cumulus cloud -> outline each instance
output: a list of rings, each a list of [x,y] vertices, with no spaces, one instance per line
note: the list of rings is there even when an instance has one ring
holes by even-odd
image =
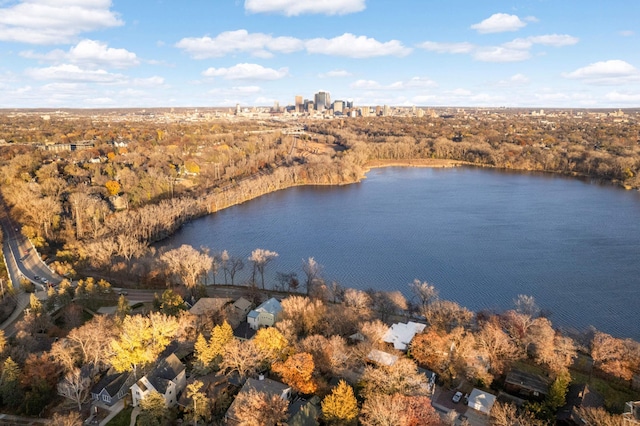
[[[16,4],[0,9],[0,40],[4,41],[19,42],[34,44],[56,44],[73,42],[76,37],[82,33],[110,27],[120,26],[124,24],[117,14],[111,11],[112,0],[21,0]]]
[[[572,72],[563,74],[563,77],[570,79],[582,80],[588,83],[607,85],[611,85],[626,84],[633,81],[640,81],[640,71],[632,65],[622,60],[609,60],[607,61],[600,61],[578,69]]]
[[[140,62],[135,53],[119,48],[111,48],[105,43],[98,41],[85,39],[81,41],[67,51],[57,49],[44,54],[40,54],[29,51],[21,52],[20,55],[27,58],[57,63],[63,62],[77,64],[94,68],[102,67],[113,68],[127,68],[138,65]]]
[[[512,62],[523,61],[528,59],[532,56],[528,50],[508,48],[509,47],[496,46],[491,47],[478,48],[473,55],[474,59],[484,62]]]
[[[621,93],[617,91],[606,93],[605,97],[607,100],[618,103],[636,103],[640,102],[640,93]]]
[[[328,72],[317,75],[321,78],[338,78],[347,77],[352,75],[353,74],[345,70],[333,70]]]
[[[303,14],[343,15],[361,11],[365,9],[365,0],[245,0],[245,10],[251,13],[273,13],[282,14],[288,16],[295,16]]]
[[[256,57],[269,58],[275,53],[290,53],[306,49],[308,53],[350,57],[355,58],[366,58],[380,56],[406,56],[413,50],[402,45],[401,41],[393,40],[384,43],[365,36],[358,36],[348,33],[330,39],[320,38],[305,40],[292,37],[275,37],[262,33],[250,33],[245,29],[240,30],[224,32],[213,38],[208,36],[196,38],[183,38],[174,46],[185,51],[195,59],[203,59],[223,56],[236,53],[248,53]]]
[[[519,73],[512,76],[508,79],[506,80],[502,80],[498,82],[498,85],[503,86],[519,86],[529,84],[530,80],[526,75]]]
[[[257,64],[241,63],[232,67],[226,68],[209,68],[202,73],[205,77],[221,77],[228,80],[274,80],[281,79],[289,75],[287,67],[276,70],[271,68],[267,68]]]
[[[403,80],[394,82],[388,85],[383,85],[376,81],[372,80],[363,80],[365,79],[357,80],[349,86],[354,89],[385,91],[414,90],[424,88],[436,87],[437,83],[430,79],[425,77],[414,77],[408,80]]]
[[[380,42],[372,38],[364,36],[356,36],[350,33],[346,33],[342,35],[331,39],[321,38],[317,38],[309,40],[305,43],[307,51],[311,53],[358,58],[365,58],[381,56],[406,56],[413,50],[404,46],[397,40],[393,40],[386,42]]]
[[[75,82],[108,83],[119,83],[127,79],[121,74],[110,73],[105,70],[100,69],[96,70],[84,69],[72,64],[62,64],[44,68],[27,69],[26,74],[32,78],[38,80],[49,80]]]
[[[463,54],[470,53],[474,50],[475,46],[469,42],[449,43],[434,42],[430,41],[425,41],[417,46],[426,50],[435,52],[440,53]]]
[[[214,38],[208,36],[197,38],[184,38],[174,45],[176,47],[182,49],[195,59],[203,59],[215,57],[221,57],[230,54],[244,52],[260,57],[268,57],[273,56],[273,52],[289,53],[304,49],[304,45],[303,41],[292,37],[274,37],[270,35],[262,33],[250,33],[244,29],[239,30],[222,32]]]
[[[516,31],[526,26],[527,24],[517,16],[503,13],[497,13],[479,23],[474,24],[469,28],[473,29],[482,34]],[[533,17],[529,17],[530,20]]]
[[[527,38],[531,43],[545,45],[555,47],[561,47],[578,44],[579,38],[564,34],[551,34],[549,35],[533,36]]]

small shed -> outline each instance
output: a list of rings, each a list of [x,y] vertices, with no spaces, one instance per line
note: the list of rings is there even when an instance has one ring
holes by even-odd
[[[485,392],[478,389],[474,388],[470,394],[468,400],[468,407],[486,414],[489,415],[492,407],[496,400],[496,396]]]

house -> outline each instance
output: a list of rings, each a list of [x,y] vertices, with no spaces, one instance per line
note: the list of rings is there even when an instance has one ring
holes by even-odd
[[[163,395],[168,406],[172,407],[178,402],[178,395],[186,386],[186,371],[185,366],[173,352],[172,354],[158,362],[154,369],[131,386],[132,402],[134,407],[139,405],[140,400],[152,392],[156,391]]]
[[[549,387],[549,381],[538,375],[533,374],[518,370],[511,370],[506,377],[504,387],[507,392],[525,399],[543,400],[547,396]]]
[[[383,337],[384,342],[393,344],[396,350],[406,351],[408,346],[416,334],[420,333],[425,329],[426,325],[410,321],[407,323],[396,323],[391,326]]]
[[[130,372],[123,373],[108,373],[95,385],[91,388],[91,399],[94,401],[103,403],[109,406],[111,406],[126,396],[130,388],[135,380],[135,376]]]
[[[376,349],[372,349],[367,356],[367,360],[375,364],[389,367],[394,365],[398,360],[398,356],[387,353]]]
[[[470,394],[468,398],[468,407],[481,412],[482,413],[489,415],[492,407],[496,400],[496,396],[482,391],[478,389],[474,388]]]
[[[626,423],[624,424],[635,425],[640,425],[640,401],[630,401],[625,403],[625,409],[623,414],[623,418]]]
[[[237,327],[233,329],[233,333],[234,337],[240,340],[250,340],[256,335],[257,331],[251,327],[247,321],[241,321]]]
[[[273,326],[277,320],[279,313],[283,310],[280,303],[276,298],[271,298],[247,314],[247,322],[249,323],[250,327],[256,330],[263,326]]]
[[[250,301],[243,297],[241,297],[235,301],[233,305],[234,309],[241,321],[244,321],[251,310],[252,304]]]
[[[189,309],[189,313],[196,316],[210,316],[220,311],[225,306],[232,301],[232,299],[226,298],[216,298],[202,297]]]
[[[257,379],[249,378],[240,390],[238,394],[247,393],[252,390],[265,393],[269,395],[278,395],[283,399],[288,401],[291,396],[291,388],[285,384],[266,378],[262,375]],[[240,424],[235,414],[238,407],[236,403],[237,401],[237,396],[236,398],[227,411],[225,415],[225,420],[227,424],[235,425]]]
[[[320,399],[317,395],[308,400],[299,398],[292,402],[289,408],[289,418],[287,422],[287,426],[318,426],[319,424],[318,419],[321,413],[320,404]]]
[[[574,384],[569,386],[566,398],[566,405],[559,410],[557,416],[557,423],[565,425],[583,425],[585,424],[581,419],[577,410],[579,408],[596,408],[604,406],[604,398],[598,393],[590,389],[587,384]]]

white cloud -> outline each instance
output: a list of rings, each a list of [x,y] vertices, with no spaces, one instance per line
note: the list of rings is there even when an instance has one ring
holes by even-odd
[[[113,74],[101,69],[97,70],[93,70],[83,69],[73,64],[64,64],[43,68],[28,69],[25,74],[37,80],[50,80],[74,82],[110,83],[117,83],[125,81],[126,77],[120,74]]]
[[[620,103],[640,103],[640,93],[622,93],[615,91],[606,94],[605,97],[607,100]]]
[[[470,28],[475,30],[482,34],[512,31],[516,31],[528,25],[517,16],[501,13],[497,13],[477,24],[473,24]]]
[[[183,38],[174,46],[184,50],[196,59],[203,59],[217,57],[221,57],[230,54],[241,52],[246,52],[258,57],[269,57],[274,54],[271,52],[289,53],[304,49],[304,45],[303,41],[292,37],[274,37],[270,35],[262,33],[250,33],[246,30],[242,29],[240,30],[223,32],[214,38],[208,36],[197,38]]]
[[[27,58],[57,63],[66,62],[96,68],[100,67],[115,68],[128,68],[140,64],[136,54],[125,49],[115,48],[108,47],[106,43],[98,41],[85,39],[81,41],[75,46],[71,47],[67,52],[57,49],[44,54],[40,54],[29,51],[21,52],[20,55]]]
[[[578,44],[579,38],[564,34],[548,34],[550,35],[533,36],[526,38],[534,44],[538,44],[556,47],[561,47]]]
[[[328,72],[317,75],[321,78],[336,78],[347,77],[352,75],[353,74],[345,70],[333,70]]]
[[[111,11],[112,0],[22,0],[18,3],[0,10],[0,40],[36,44],[56,44],[72,42],[79,34],[100,29],[123,25],[124,23],[117,14]]]
[[[133,85],[137,86],[150,87],[155,87],[164,85],[165,81],[166,80],[162,77],[158,76],[151,76],[153,77],[145,78],[139,78],[135,79],[132,81]]]
[[[530,80],[526,75],[519,73],[512,76],[507,80],[502,80],[498,82],[498,85],[503,86],[519,86],[529,84]]]
[[[379,83],[373,80],[368,80],[360,79],[362,80],[358,80],[350,85],[350,88],[359,89],[378,89],[382,87]]]
[[[283,78],[289,75],[287,67],[276,70],[271,68],[267,68],[257,64],[241,63],[229,68],[210,68],[201,73],[206,77],[221,77],[228,80],[247,80],[251,79],[256,80],[275,80]]]
[[[397,40],[392,40],[384,43],[365,36],[356,36],[350,33],[346,33],[342,35],[331,39],[317,38],[306,41],[305,45],[308,52],[311,53],[358,58],[365,58],[381,56],[406,56],[413,50],[404,46]]]
[[[245,0],[245,10],[251,13],[279,13],[288,16],[295,16],[305,14],[342,15],[361,11],[365,9],[365,0]]]
[[[512,62],[523,61],[528,59],[532,56],[528,50],[518,49],[514,49],[506,47],[495,46],[493,47],[485,47],[477,49],[473,55],[474,59],[484,62]]]
[[[410,79],[394,82],[388,85],[383,85],[376,81],[372,80],[358,80],[351,84],[349,88],[366,90],[389,91],[397,91],[436,87],[437,83],[430,79],[425,77],[414,77]]]
[[[228,88],[214,88],[207,93],[220,96],[231,97],[245,96],[250,95],[261,92],[263,90],[258,86],[236,86]]]
[[[633,30],[623,30],[618,32],[619,35],[625,37],[630,37],[636,34],[635,33]]]
[[[474,45],[468,42],[450,43],[445,43],[426,41],[417,46],[426,50],[441,53],[462,54],[471,53],[475,47]]]
[[[622,60],[610,60],[606,61],[600,61],[578,69],[572,72],[562,74],[564,78],[582,80],[588,83],[596,84],[609,85],[626,84],[635,81],[640,81],[640,71],[632,65]]]

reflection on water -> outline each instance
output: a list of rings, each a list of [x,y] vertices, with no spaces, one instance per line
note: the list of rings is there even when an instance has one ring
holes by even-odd
[[[302,260],[312,256],[324,267],[324,278],[349,287],[407,291],[408,283],[416,278],[434,283],[443,298],[453,300],[473,310],[510,308],[517,294],[531,294],[548,311],[554,324],[582,328],[591,325],[618,336],[640,339],[636,300],[640,294],[640,197],[637,193],[556,176],[509,173],[471,168],[437,169],[391,168],[372,170],[363,183],[340,187],[303,187],[280,191],[195,221],[161,244],[170,248],[189,243],[195,247],[208,246],[213,252],[223,250],[246,259],[255,247],[277,251],[280,257],[267,267],[265,278],[274,283],[276,272],[296,272],[302,277]],[[250,266],[236,276],[240,281],[249,278]]]

